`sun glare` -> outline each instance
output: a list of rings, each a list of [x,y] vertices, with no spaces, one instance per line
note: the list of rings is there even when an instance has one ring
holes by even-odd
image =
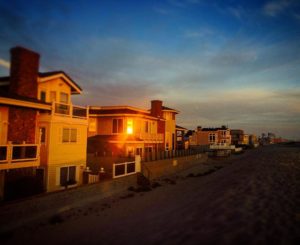
[[[128,119],[130,120],[127,120],[127,134],[133,134],[133,123],[132,119]]]

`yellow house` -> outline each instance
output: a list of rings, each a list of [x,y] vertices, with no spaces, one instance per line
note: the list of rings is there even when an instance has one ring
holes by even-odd
[[[40,154],[41,156],[40,167],[44,169],[46,178],[45,182],[48,191],[58,190],[62,188],[66,185],[74,186],[82,183],[82,173],[86,166],[87,124],[88,126],[87,113],[87,108],[72,105],[71,95],[81,93],[81,88],[62,71],[48,73],[40,74],[38,80],[38,99],[51,104],[51,113],[39,113],[37,120],[41,137],[40,141],[41,145]]]
[[[61,71],[38,73],[39,63],[39,54],[21,47],[11,48],[11,65],[10,76],[0,78],[0,168],[0,185],[3,196],[5,191],[9,192],[10,186],[15,187],[12,180],[18,180],[21,174],[23,179],[29,171],[31,177],[38,178],[42,183],[43,189],[47,191],[59,190],[69,186],[75,186],[82,183],[82,173],[86,166],[87,122],[87,108],[72,105],[71,95],[80,94],[82,90],[68,75]]]

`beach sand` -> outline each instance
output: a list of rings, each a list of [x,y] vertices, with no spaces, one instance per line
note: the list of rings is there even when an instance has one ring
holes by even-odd
[[[300,228],[300,145],[270,145],[247,151],[246,153],[223,160],[210,160],[205,164],[189,169],[174,176],[157,180],[151,191],[143,192],[125,191],[120,194],[70,209],[53,216],[49,219],[42,218],[2,235],[0,239],[0,244],[295,244],[299,242]]]

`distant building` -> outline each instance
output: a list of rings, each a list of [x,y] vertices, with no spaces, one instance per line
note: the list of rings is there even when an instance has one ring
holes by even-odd
[[[231,140],[231,144],[234,145],[242,145],[244,142],[244,131],[240,129],[232,129],[230,130]]]
[[[188,140],[185,139],[185,135],[187,131],[187,129],[183,127],[176,125],[176,149],[180,150],[184,149],[188,149]]]
[[[39,54],[21,47],[11,48],[11,60],[10,77],[0,77],[0,186],[0,197],[13,198],[13,194],[23,196],[43,191],[50,191],[64,189],[67,185],[74,186],[81,185],[82,173],[86,165],[86,148],[87,114],[86,108],[74,106],[71,101],[71,94],[81,94],[81,88],[65,73],[61,71],[39,73]]]
[[[198,126],[196,132],[195,130],[191,137],[190,135],[190,144],[191,146],[204,145],[223,144],[230,145],[231,141],[230,130],[225,126],[224,126],[217,128],[203,128],[200,126]]]

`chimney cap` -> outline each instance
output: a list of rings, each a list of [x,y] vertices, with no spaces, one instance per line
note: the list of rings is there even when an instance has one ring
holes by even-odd
[[[25,52],[33,54],[38,56],[39,58],[40,56],[40,54],[36,52],[29,49],[25,48],[21,46],[17,46],[10,49],[10,51],[11,55],[13,52]]]

